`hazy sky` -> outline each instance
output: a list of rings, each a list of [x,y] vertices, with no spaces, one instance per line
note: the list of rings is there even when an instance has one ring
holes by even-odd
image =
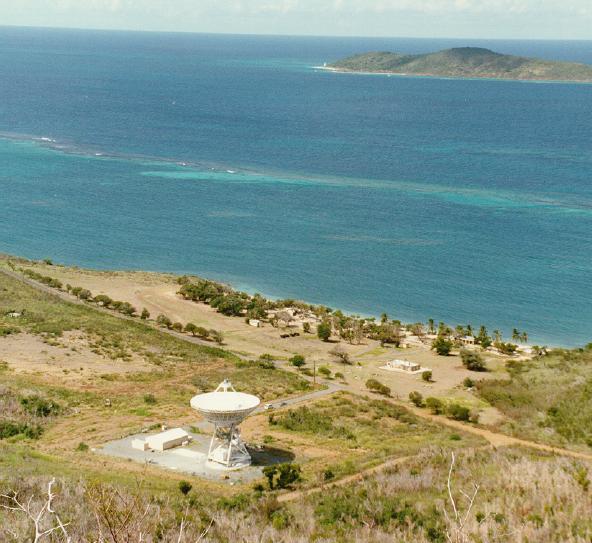
[[[0,25],[47,26],[120,29],[242,33],[385,36],[592,39],[592,0],[0,0]]]

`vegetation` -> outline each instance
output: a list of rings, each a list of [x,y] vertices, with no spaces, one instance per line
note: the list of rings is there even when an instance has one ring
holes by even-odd
[[[373,52],[352,56],[331,64],[332,68],[344,71],[377,72],[399,74],[409,74],[454,77],[477,77],[526,80],[592,81],[592,66],[576,63],[543,60],[502,54],[483,48],[471,47],[463,47],[444,50],[433,53],[412,55],[387,52]]]
[[[466,349],[461,349],[460,354],[463,366],[465,366],[468,370],[480,372],[487,371],[487,367],[485,362],[480,354],[474,351]]]
[[[505,431],[556,445],[590,448],[592,444],[592,344],[582,349],[554,351],[531,361],[515,362],[510,361],[507,366],[511,379],[479,381],[476,385],[479,396],[504,413],[509,420],[500,426]]]
[[[329,340],[330,339],[332,330],[331,329],[331,324],[327,321],[322,321],[317,327],[317,334],[318,338],[325,342]]]
[[[391,389],[387,386],[381,383],[375,379],[368,379],[365,384],[366,388],[371,391],[382,395],[389,396],[391,395]]]
[[[453,347],[453,343],[449,340],[442,336],[438,336],[432,343],[432,349],[435,350],[438,355],[443,356],[448,356],[451,352]]]

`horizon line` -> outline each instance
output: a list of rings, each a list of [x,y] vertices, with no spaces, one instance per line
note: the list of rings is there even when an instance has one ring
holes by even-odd
[[[353,34],[349,35],[332,34],[328,35],[317,34],[267,33],[212,32],[192,30],[165,30],[122,28],[88,27],[66,26],[40,25],[0,24],[0,29],[7,28],[61,30],[100,32],[140,33],[163,34],[181,34],[215,36],[273,37],[300,38],[318,38],[367,39],[406,39],[429,40],[456,40],[507,41],[528,41],[591,42],[592,38],[540,38],[518,37],[480,37],[424,36],[400,35],[377,35],[373,36]]]

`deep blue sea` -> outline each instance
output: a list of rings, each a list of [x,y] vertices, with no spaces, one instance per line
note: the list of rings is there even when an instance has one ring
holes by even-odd
[[[592,63],[592,42],[557,42],[230,36],[0,28],[0,251],[88,267],[141,269],[195,273],[275,297],[294,297],[362,314],[388,314],[406,321],[442,320],[508,330],[525,329],[534,342],[575,346],[592,340],[592,85],[335,74],[314,67],[352,53],[376,50],[423,52],[464,45],[484,46],[505,53]]]

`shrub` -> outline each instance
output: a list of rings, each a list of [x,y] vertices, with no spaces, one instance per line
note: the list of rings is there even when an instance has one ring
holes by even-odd
[[[310,333],[311,331],[311,326],[309,322],[304,322],[303,325],[303,331],[306,333]]]
[[[322,321],[317,327],[317,334],[318,338],[325,342],[328,341],[331,335],[332,329],[331,324],[327,321]]]
[[[192,484],[185,480],[183,480],[179,482],[178,486],[180,491],[183,495],[187,495],[191,490],[192,488]]]
[[[183,331],[183,327],[182,323],[178,322],[174,322],[171,327],[174,331],[178,332],[182,332]]]
[[[143,398],[145,403],[149,405],[153,405],[157,403],[156,397],[152,394],[150,393],[146,393]]]
[[[198,326],[197,328],[196,326],[195,334],[199,337],[204,339],[208,337],[209,336],[209,332],[206,328]]]
[[[214,341],[218,344],[221,345],[223,344],[223,336],[222,332],[214,329],[211,329],[208,334],[212,339]]]
[[[184,330],[185,332],[190,333],[194,336],[196,335],[197,326],[194,324],[190,322],[185,325]]]
[[[423,407],[424,405],[423,397],[421,393],[417,391],[413,391],[409,393],[409,398],[412,403],[416,406],[419,407]]]
[[[421,375],[423,381],[430,382],[432,381],[432,371],[430,370],[425,370],[427,371],[423,371]]]
[[[150,316],[150,312],[144,307],[142,310],[140,317],[143,320],[147,320]]]
[[[428,397],[425,402],[426,407],[434,414],[438,415],[442,413],[444,408],[444,404],[440,399],[432,397]]]
[[[21,398],[20,402],[25,412],[37,417],[47,417],[58,414],[61,410],[60,406],[52,401],[46,399],[36,395]]]
[[[76,451],[81,452],[85,452],[89,450],[89,447],[86,443],[82,442],[81,442],[77,445],[76,450]]]
[[[276,489],[284,489],[301,480],[301,469],[298,464],[284,463],[265,467],[263,470],[263,474],[267,479],[270,490]]]
[[[341,346],[337,346],[328,353],[334,357],[337,362],[348,365],[352,363],[348,352]]]
[[[306,361],[305,362],[305,357],[302,355],[294,355],[293,357],[289,359],[290,363],[294,366],[298,368],[299,368],[305,365]]]
[[[328,378],[331,374],[331,370],[328,367],[324,366],[320,366],[317,371],[319,373],[324,376]]]
[[[168,328],[166,329],[171,329],[171,328],[173,324],[170,318],[163,314],[159,314],[156,319],[156,323],[160,326]]]
[[[339,380],[345,381],[345,377],[343,373],[339,372],[335,372],[334,377],[337,379],[341,379]]]
[[[462,349],[460,352],[462,363],[468,370],[473,371],[486,371],[487,369],[485,362],[479,353],[466,349]]]
[[[104,307],[109,307],[113,302],[113,300],[108,296],[104,294],[99,294],[93,298],[93,301],[98,304],[103,306]]]
[[[452,349],[453,345],[451,341],[446,339],[442,337],[439,337],[433,341],[431,348],[436,351],[437,354],[441,356],[448,356]]]
[[[447,416],[455,420],[462,421],[470,421],[470,409],[457,403],[450,403],[446,408],[446,412]]]
[[[463,381],[463,386],[467,388],[472,388],[475,386],[475,382],[469,377],[466,377]]]
[[[370,379],[366,381],[366,388],[373,392],[387,396],[391,396],[391,389],[387,386],[381,383],[375,379]]]

